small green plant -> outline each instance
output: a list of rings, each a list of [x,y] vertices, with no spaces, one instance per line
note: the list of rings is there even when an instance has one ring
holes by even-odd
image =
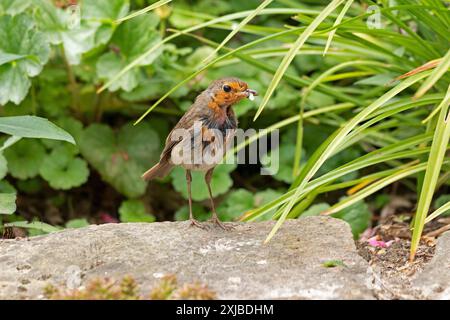
[[[346,267],[345,263],[341,260],[327,260],[329,261],[326,261],[321,265],[326,268],[342,267]]]

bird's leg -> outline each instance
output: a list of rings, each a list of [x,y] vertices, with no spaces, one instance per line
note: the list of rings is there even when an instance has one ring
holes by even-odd
[[[211,221],[219,226],[224,230],[228,230],[232,229],[232,225],[226,225],[222,222],[219,219],[215,209],[215,206],[210,185],[213,172],[214,168],[212,168],[207,171],[205,175],[205,181],[207,185],[208,190],[213,214],[211,220]]]
[[[191,226],[196,226],[203,229],[206,227],[203,225],[198,221],[194,218],[192,208],[192,203],[191,188],[191,184],[192,180],[191,171],[186,169],[186,177],[188,194],[189,208],[189,217],[191,224]]]

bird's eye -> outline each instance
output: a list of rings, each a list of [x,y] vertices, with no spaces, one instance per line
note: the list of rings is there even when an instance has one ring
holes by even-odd
[[[223,89],[225,92],[230,92],[231,91],[231,87],[229,85],[225,85],[224,84]]]

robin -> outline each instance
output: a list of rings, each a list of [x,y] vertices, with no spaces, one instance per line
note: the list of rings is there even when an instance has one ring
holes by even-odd
[[[257,92],[248,88],[248,84],[237,78],[228,77],[217,80],[211,83],[209,87],[198,96],[194,103],[174,127],[167,137],[164,149],[160,157],[160,161],[142,175],[143,179],[148,180],[165,177],[175,165],[180,165],[185,168],[189,202],[189,212],[191,225],[204,228],[193,216],[191,192],[192,170],[205,172],[205,181],[208,189],[213,215],[211,220],[223,229],[229,229],[229,227],[222,223],[219,219],[216,212],[210,184],[215,166],[220,162],[230,146],[237,128],[237,119],[231,106],[245,98],[253,99]]]

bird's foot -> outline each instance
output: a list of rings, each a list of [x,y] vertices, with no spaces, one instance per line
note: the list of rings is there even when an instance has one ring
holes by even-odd
[[[208,228],[208,226],[199,222],[198,220],[194,219],[190,219],[190,226],[194,226],[200,228],[204,230],[207,230]]]
[[[209,221],[217,225],[224,230],[229,231],[234,229],[234,226],[230,224],[226,224],[221,221],[216,217],[212,217]]]

